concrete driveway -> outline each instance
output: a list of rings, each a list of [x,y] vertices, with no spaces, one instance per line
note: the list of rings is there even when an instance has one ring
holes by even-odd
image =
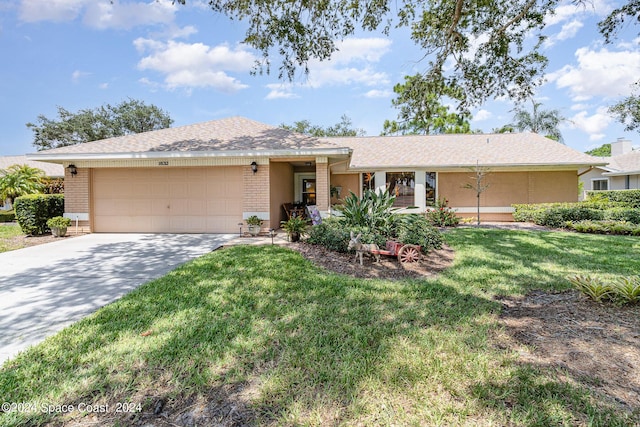
[[[232,239],[236,235],[116,234],[91,234],[0,254],[0,364],[10,357],[113,301],[144,283],[161,276],[185,262],[216,249]]]

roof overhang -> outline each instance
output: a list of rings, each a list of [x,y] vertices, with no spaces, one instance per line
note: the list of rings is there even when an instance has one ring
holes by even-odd
[[[631,171],[618,171],[606,172],[601,175],[605,176],[619,176],[636,175],[640,175],[640,170],[633,170]]]
[[[186,159],[236,158],[307,157],[311,156],[336,157],[349,156],[353,150],[349,148],[313,148],[278,150],[264,150],[238,151],[234,150],[222,151],[187,151],[183,152],[169,151],[128,152],[112,153],[38,153],[28,154],[27,158],[31,160],[55,163],[63,163],[82,161],[110,161],[143,160]]]
[[[387,171],[394,170],[400,171],[407,170],[425,170],[441,172],[453,172],[468,171],[478,167],[490,170],[496,172],[505,171],[538,171],[561,170],[576,170],[593,166],[593,164],[575,163],[545,164],[533,163],[523,163],[519,164],[452,164],[430,165],[404,165],[350,166],[349,170],[355,171],[368,172],[375,170],[383,170]]]

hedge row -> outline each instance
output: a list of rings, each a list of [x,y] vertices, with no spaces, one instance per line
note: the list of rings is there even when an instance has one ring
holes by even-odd
[[[19,225],[24,233],[28,235],[41,235],[51,231],[46,223],[48,219],[58,216],[62,216],[64,212],[64,194],[36,194],[34,195],[29,195],[16,198],[14,205],[15,215]]]
[[[584,220],[586,221],[570,222],[565,223],[565,227],[572,230],[583,233],[604,234],[627,235],[640,236],[640,225],[624,221],[598,221]]]
[[[640,189],[635,189],[633,190],[620,190],[598,191],[587,191],[587,199],[589,200],[593,199],[600,200],[604,199],[616,203],[622,204],[627,207],[639,209],[640,207]]]
[[[10,210],[6,211],[0,210],[0,222],[11,222],[15,220],[15,214],[13,210]]]
[[[513,216],[515,221],[524,222],[531,222],[540,225],[557,228],[564,227],[565,223],[569,221],[573,222],[589,220],[594,221],[622,221],[634,224],[640,224],[640,209],[616,206],[607,208],[600,204],[596,204],[581,202],[576,203],[555,203],[551,204],[513,205],[515,210]]]

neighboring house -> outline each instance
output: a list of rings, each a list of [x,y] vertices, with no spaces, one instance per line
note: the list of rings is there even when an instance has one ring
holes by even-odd
[[[25,154],[21,156],[0,156],[0,170],[5,170],[11,166],[18,164],[19,165],[25,165],[43,170],[46,176],[50,178],[64,178],[64,169],[62,165],[52,163],[29,160]],[[8,200],[0,200],[0,210],[10,210],[12,207]]]
[[[607,165],[592,166],[580,173],[580,180],[584,191],[600,191],[613,190],[640,189],[640,151],[633,151],[631,141],[621,138],[611,144],[611,157],[603,157],[599,158]]]
[[[108,139],[30,154],[30,159],[62,164],[66,168],[65,189],[65,216],[79,220],[95,232],[238,232],[240,223],[253,214],[264,220],[263,227],[276,229],[285,217],[283,205],[298,202],[316,205],[323,216],[331,213],[331,187],[339,192],[340,199],[352,192],[360,196],[365,188],[388,189],[397,196],[396,205],[417,213],[434,204],[437,198],[444,198],[463,215],[474,216],[476,203],[476,193],[462,187],[470,181],[475,165],[491,169],[487,181],[491,187],[481,195],[483,220],[512,220],[512,203],[529,203],[577,200],[578,170],[605,164],[599,160],[536,134],[461,135],[336,138],[313,138],[239,117],[234,117],[197,124]]]

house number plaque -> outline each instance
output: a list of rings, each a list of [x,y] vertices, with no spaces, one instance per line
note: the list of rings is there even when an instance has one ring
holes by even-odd
[[[160,166],[168,166],[169,164],[169,162],[167,161],[159,161],[158,164]]]

